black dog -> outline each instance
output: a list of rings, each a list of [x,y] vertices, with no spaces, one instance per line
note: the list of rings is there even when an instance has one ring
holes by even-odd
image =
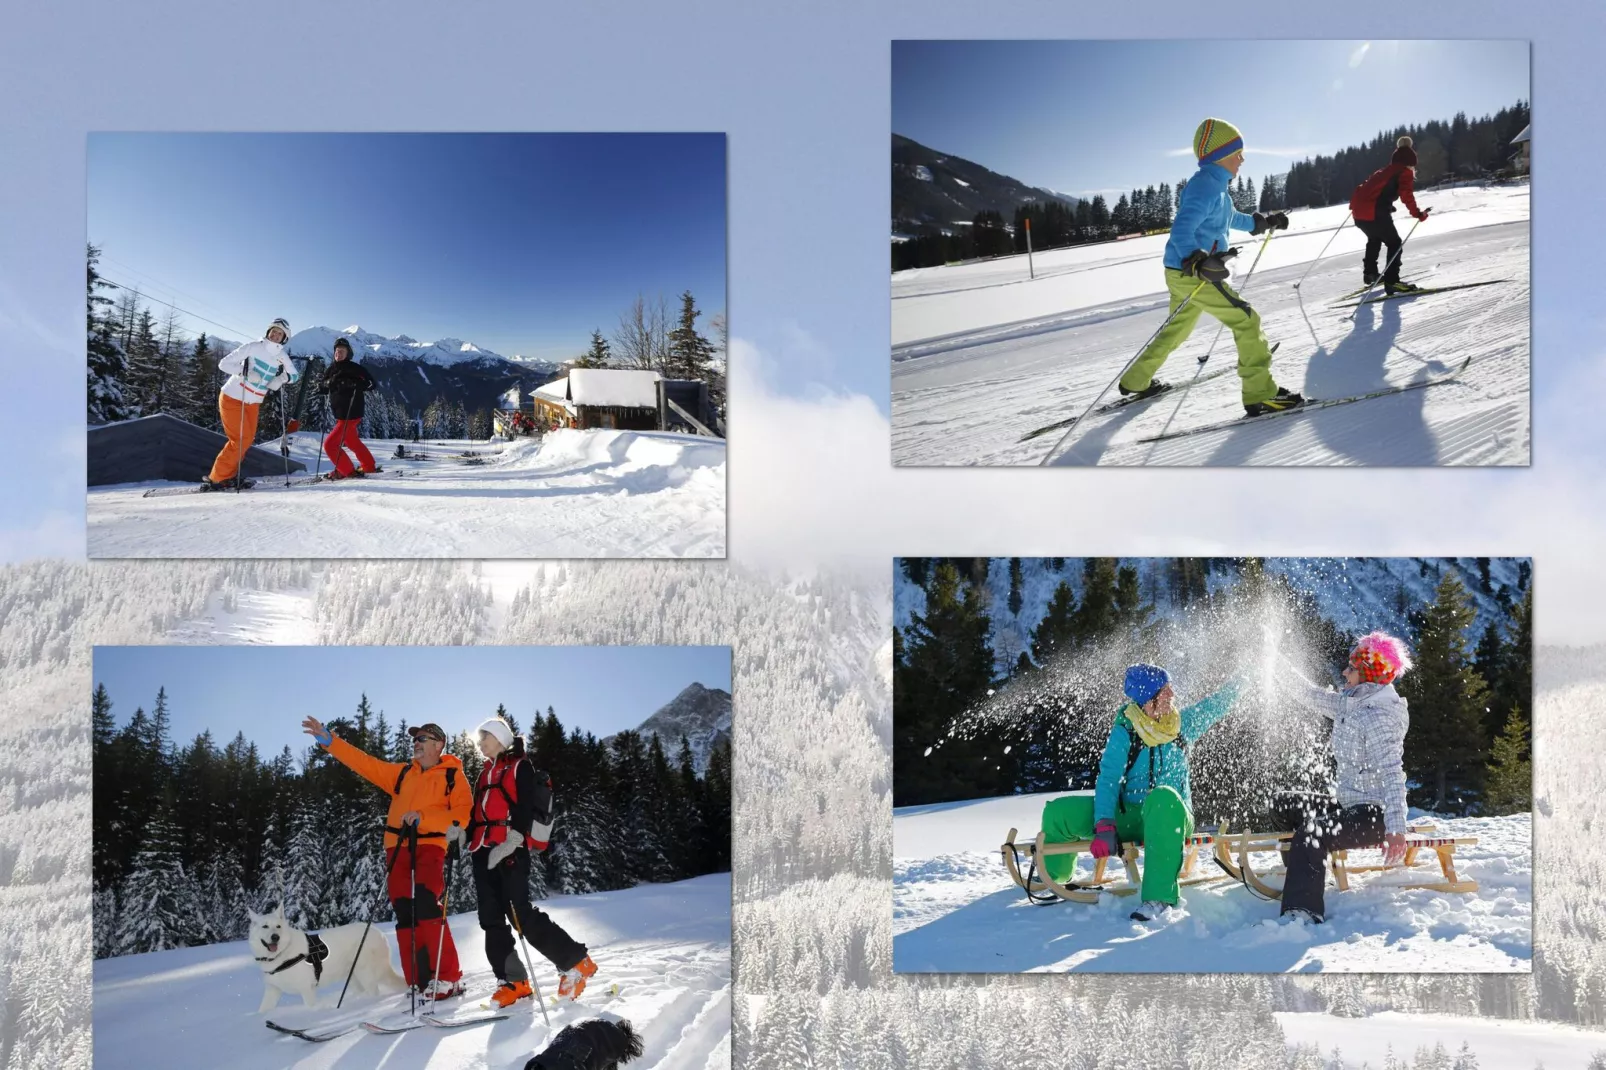
[[[523,1070],[616,1070],[620,1063],[639,1057],[643,1050],[642,1040],[628,1021],[614,1021],[596,1018],[574,1024],[563,1029],[548,1047],[527,1062]]]

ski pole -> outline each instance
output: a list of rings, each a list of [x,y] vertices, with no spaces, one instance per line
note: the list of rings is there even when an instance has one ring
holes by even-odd
[[[1197,381],[1225,329],[1225,323],[1218,325],[1218,330],[1206,352],[1198,360],[1195,375],[1188,385],[1190,389]],[[1248,286],[1260,259],[1275,233],[1275,229],[1270,229],[1263,240],[1239,289],[1240,293]],[[1180,394],[1160,434],[1163,436],[1167,433],[1184,399],[1184,394]],[[1151,445],[1151,453],[1155,446]]]
[[[1402,253],[1405,245],[1423,220],[1417,219],[1393,254],[1386,263],[1383,271],[1365,290],[1357,301],[1355,310],[1347,317],[1345,321],[1353,321],[1370,294],[1380,281],[1387,275],[1389,270]]]
[[[358,962],[367,936],[372,924],[375,908],[370,910],[366,923],[350,968],[337,1003],[337,1010],[341,1006]],[[395,859],[400,851],[401,842],[399,838],[396,847],[391,851],[385,877],[381,887],[381,894],[388,897],[388,888],[389,878],[394,866]]]
[[[285,484],[287,488],[290,484],[290,451],[288,442],[289,424],[286,412],[282,388],[277,392],[281,417],[282,432],[280,446],[280,450],[285,466]]]
[[[1107,384],[1048,453],[1039,464],[1045,466],[1060,453],[1063,446],[1084,426],[1087,417],[1109,391],[1125,374],[1168,325],[1183,311],[1205,284],[1206,280],[1201,278],[1198,284],[1170,313],[1165,320],[1124,366],[1118,375]]]
[[[1337,235],[1349,223],[1353,212],[1347,214],[1344,222],[1336,229],[1317,257],[1309,264],[1299,280],[1292,285],[1297,291],[1316,263],[1323,257]]]
[[[419,977],[417,953],[416,861],[417,837],[417,826],[404,824],[408,835],[410,866],[410,881],[409,908],[411,915],[409,929],[409,952],[415,982],[409,986],[410,998],[410,1015],[417,1016],[417,982]]]
[[[531,983],[535,1000],[541,1009],[546,1025],[550,1030],[550,1018],[529,960],[527,951],[524,946],[528,941],[523,932],[517,913],[510,898],[506,907],[513,920],[515,929],[519,935],[521,955],[525,965],[527,976]],[[508,834],[513,835],[513,830],[509,827]]]
[[[448,845],[446,855],[446,864],[443,868],[443,883],[441,908],[442,914],[441,925],[434,968],[435,979],[439,980],[439,970],[444,948],[444,940],[449,924],[449,889],[452,867],[457,857],[457,844],[454,839]],[[454,822],[452,826],[456,827],[458,823]]]

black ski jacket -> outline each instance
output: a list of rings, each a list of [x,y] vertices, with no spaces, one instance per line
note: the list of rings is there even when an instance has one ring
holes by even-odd
[[[328,366],[322,374],[322,388],[328,393],[331,410],[336,420],[360,419],[364,414],[364,393],[377,387],[377,383],[368,371],[354,360],[349,358],[344,361],[336,361]]]

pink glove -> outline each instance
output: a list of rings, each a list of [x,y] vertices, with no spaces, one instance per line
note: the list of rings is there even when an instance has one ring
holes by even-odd
[[[1107,819],[1096,823],[1095,834],[1091,847],[1091,854],[1098,859],[1108,858],[1118,852],[1118,844],[1115,821]]]

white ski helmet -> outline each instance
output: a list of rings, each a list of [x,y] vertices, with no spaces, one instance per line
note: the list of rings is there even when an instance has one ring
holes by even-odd
[[[286,344],[292,335],[288,321],[284,317],[280,317],[273,320],[269,327],[264,334],[264,338],[275,328],[279,328],[284,334]]]

